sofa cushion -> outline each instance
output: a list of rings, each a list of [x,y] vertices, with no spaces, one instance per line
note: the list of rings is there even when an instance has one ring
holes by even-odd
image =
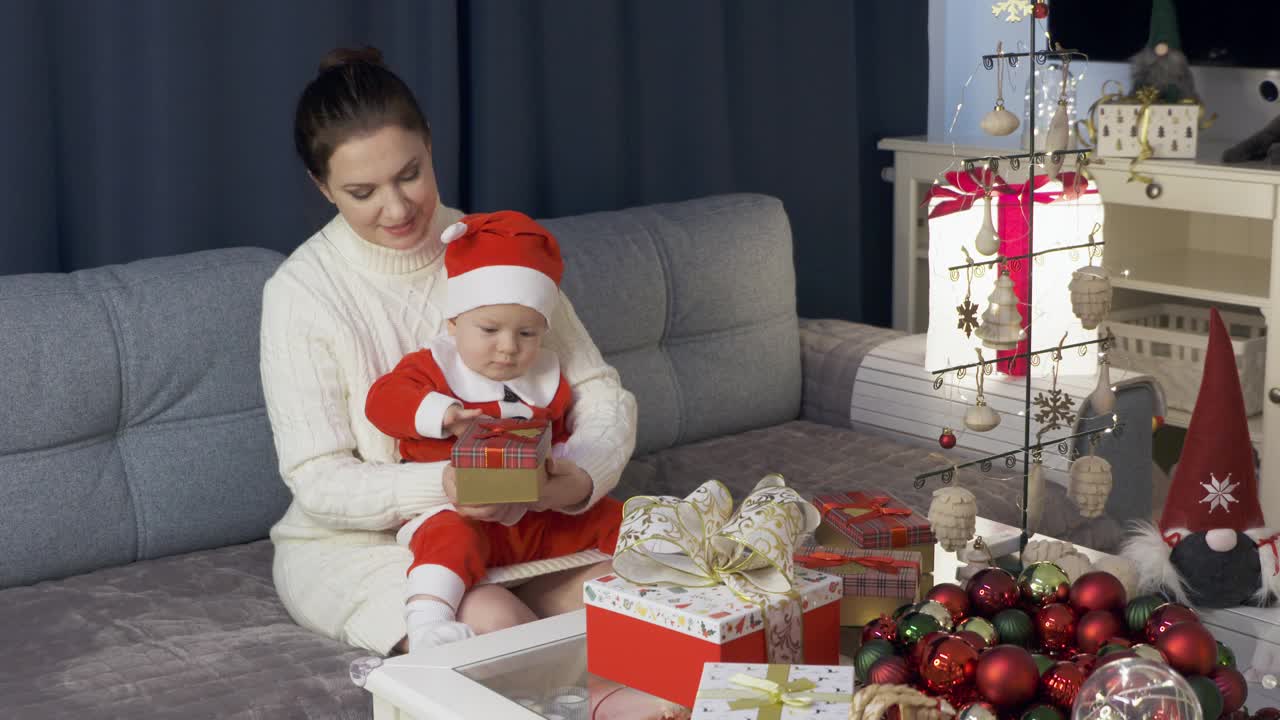
[[[927,513],[933,491],[939,487],[936,480],[922,488],[912,487],[915,474],[937,469],[941,461],[938,454],[897,438],[799,420],[765,428],[677,447],[636,458],[627,467],[613,495],[621,500],[636,495],[663,495],[687,493],[708,479],[717,478],[728,486],[739,503],[761,477],[771,472],[780,472],[804,497],[858,489],[891,492],[916,512]],[[1059,512],[1045,513],[1041,533],[1105,552],[1117,551],[1122,529],[1112,517],[1104,516],[1090,520],[1081,517],[1061,486],[1048,483],[1045,507],[1062,508]],[[980,516],[1017,527],[1021,521],[1021,475],[1008,478],[987,477],[974,470],[962,469],[956,482],[974,492]]]
[[[236,248],[151,259],[71,273],[0,276],[0,406],[9,410],[0,417],[0,547],[5,548],[5,562],[0,565],[0,588],[79,573],[105,566],[262,538],[288,505],[288,489],[279,481],[270,430],[263,405],[258,366],[261,288],[282,258],[277,252],[251,248]]]
[[[349,662],[366,654],[296,625],[279,602],[272,580],[272,547],[268,540],[103,569],[73,578],[0,591],[0,631],[6,650],[0,660],[0,717],[191,718],[286,719],[369,718],[370,696],[350,681]]]
[[[638,453],[793,420],[800,413],[801,377],[791,233],[781,201],[762,195],[738,194],[543,221],[559,240],[567,266],[562,286],[605,358],[618,369],[625,387],[636,395],[639,409]]]

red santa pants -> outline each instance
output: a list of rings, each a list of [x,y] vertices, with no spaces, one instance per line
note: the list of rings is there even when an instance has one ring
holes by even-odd
[[[440,597],[456,607],[461,594],[485,577],[488,568],[562,556],[594,548],[611,555],[614,551],[620,530],[622,503],[606,496],[582,515],[568,515],[554,511],[528,512],[514,525],[477,521],[450,510],[440,512],[427,519],[414,533],[408,545],[415,559],[409,569],[409,595],[428,594]],[[443,587],[433,590],[445,569],[462,581],[460,586],[446,581]]]

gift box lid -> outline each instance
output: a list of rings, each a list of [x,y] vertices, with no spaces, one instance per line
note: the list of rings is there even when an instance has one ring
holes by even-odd
[[[764,624],[762,608],[756,604],[744,601],[726,586],[689,587],[670,584],[638,585],[611,574],[584,583],[584,601],[588,605],[638,618],[646,622],[714,643],[723,644],[762,629]],[[814,570],[795,568],[795,588],[805,611],[839,601],[843,595],[841,578]]]
[[[692,716],[693,720],[724,720],[759,717],[756,710],[736,711],[730,709],[730,703],[738,697],[754,696],[746,686],[733,681],[739,674],[773,682],[780,685],[807,680],[813,684],[812,688],[800,693],[810,695],[812,701],[802,706],[788,706],[788,712],[781,717],[826,717],[834,714],[831,706],[844,706],[838,715],[847,715],[855,685],[854,666],[795,665],[724,663],[709,662],[704,665]]]
[[[809,541],[795,551],[795,564],[842,577],[844,597],[887,597],[914,600],[920,580],[921,553],[907,550],[831,548]]]
[[[470,424],[453,445],[451,461],[456,468],[527,469],[537,468],[546,458],[550,447],[551,434],[546,421],[532,421],[520,419],[480,419]]]
[[[858,491],[844,493],[817,495],[812,501],[822,515],[824,521],[862,548],[890,548],[921,544],[934,544],[936,539],[926,516],[911,510],[903,503],[890,495],[881,493],[874,495]]]

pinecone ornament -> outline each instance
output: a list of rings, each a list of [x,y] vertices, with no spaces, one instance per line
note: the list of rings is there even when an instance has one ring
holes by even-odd
[[[1061,557],[1054,561],[1059,568],[1063,570],[1072,582],[1092,569],[1092,563],[1085,555],[1078,553],[1072,553]]]
[[[963,548],[975,534],[976,499],[972,492],[960,487],[946,487],[934,491],[928,514],[929,521],[939,542],[946,551],[954,552]]]
[[[1068,496],[1078,507],[1082,518],[1096,518],[1104,513],[1106,504],[1113,485],[1111,466],[1107,460],[1094,455],[1078,458],[1071,466]]]
[[[1084,330],[1095,330],[1099,323],[1109,314],[1112,302],[1112,287],[1108,272],[1105,268],[1088,265],[1073,272],[1072,279],[1068,284],[1073,312],[1080,320]]]

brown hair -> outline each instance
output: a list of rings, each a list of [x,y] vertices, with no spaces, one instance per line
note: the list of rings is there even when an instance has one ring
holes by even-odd
[[[294,137],[296,151],[309,172],[322,183],[327,177],[329,160],[335,149],[353,136],[371,132],[390,125],[421,133],[425,142],[430,143],[430,127],[409,87],[384,64],[381,52],[372,47],[340,48],[330,51],[321,61],[317,75],[304,89],[296,107]]]

